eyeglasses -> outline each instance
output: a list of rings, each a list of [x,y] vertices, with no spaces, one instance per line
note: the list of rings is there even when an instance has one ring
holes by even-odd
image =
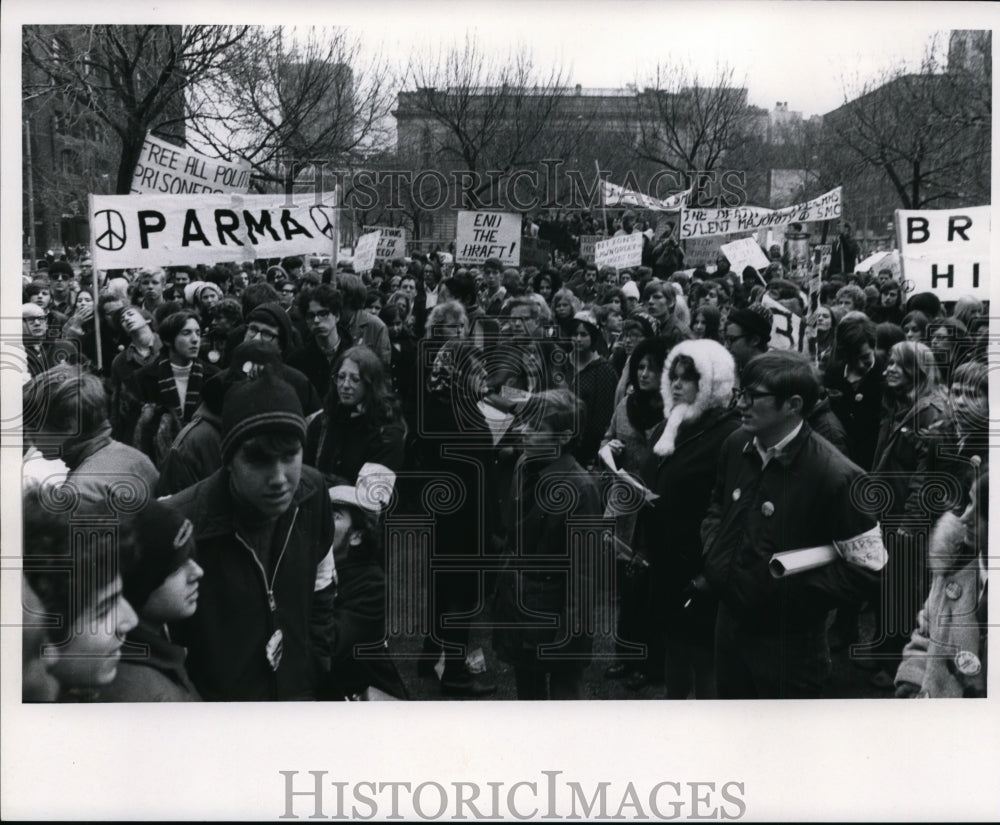
[[[32,317],[22,318],[23,322],[27,324],[39,324],[44,323],[48,320],[46,316],[30,316]]]
[[[73,277],[62,273],[61,273],[50,276],[49,280],[58,282],[61,281],[69,281],[73,280]]]
[[[734,335],[736,336],[724,335],[723,338],[723,343],[728,346],[738,340],[748,337],[747,334]]]
[[[767,397],[775,397],[777,394],[770,392],[765,392],[744,388],[734,388],[732,392],[732,397],[735,403],[739,405],[743,405],[752,406],[755,401]]]
[[[304,317],[307,323],[319,320],[324,320],[332,316],[332,312],[326,309],[315,312],[307,312]]]
[[[250,323],[247,327],[247,332],[252,339],[258,337],[265,342],[271,342],[278,338],[278,334],[267,329],[265,329],[256,324]]]

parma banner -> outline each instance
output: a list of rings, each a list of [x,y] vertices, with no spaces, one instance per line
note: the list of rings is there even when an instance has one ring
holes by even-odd
[[[911,283],[915,292],[933,291],[942,301],[952,301],[964,296],[973,296],[981,300],[990,300],[989,276],[990,272],[990,206],[943,210],[897,210],[895,214],[903,278]]]
[[[717,235],[726,235],[752,231],[763,228],[833,219],[841,217],[842,187],[838,187],[823,195],[807,202],[779,209],[770,209],[753,206],[713,209],[682,209],[681,214],[681,238],[685,239]]]
[[[189,195],[135,195],[89,196],[89,212],[94,269],[136,268],[154,266],[210,264],[317,253],[331,248],[337,223],[333,194],[329,193],[330,203],[318,203],[300,196],[215,194]]]
[[[130,194],[145,193],[174,194],[248,192],[251,175],[251,165],[245,161],[235,163],[206,157],[192,151],[174,145],[147,134],[134,172],[130,190]]]

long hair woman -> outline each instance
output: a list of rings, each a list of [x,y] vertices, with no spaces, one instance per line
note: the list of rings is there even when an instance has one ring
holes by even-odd
[[[359,470],[365,463],[378,463],[396,472],[402,467],[406,432],[399,403],[389,384],[381,360],[366,346],[355,346],[344,352],[334,366],[331,383],[322,414],[313,419],[308,427],[303,461],[329,476],[337,476],[352,485],[356,482]]]
[[[925,531],[928,523],[949,509],[947,484],[942,479],[933,482],[945,495],[925,495],[925,485],[930,479],[926,473],[941,432],[948,422],[948,401],[941,389],[933,352],[921,343],[906,341],[893,345],[883,374],[888,407],[881,424],[871,476],[878,485],[889,493],[888,503],[881,519],[888,556],[881,602],[876,613],[876,643],[871,650],[883,669],[872,678],[876,687],[888,690],[903,647],[909,637],[928,590]]]

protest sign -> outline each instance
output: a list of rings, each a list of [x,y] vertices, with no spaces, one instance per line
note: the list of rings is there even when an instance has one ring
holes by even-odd
[[[605,236],[599,235],[580,235],[580,257],[588,263],[595,263],[595,244]]]
[[[769,347],[775,349],[802,351],[804,346],[804,325],[802,319],[765,293],[760,302],[772,312],[772,326]]]
[[[732,271],[740,276],[747,266],[757,270],[768,268],[770,262],[758,245],[755,237],[747,237],[720,246],[720,250],[730,263]]]
[[[715,235],[733,234],[752,231],[764,227],[785,226],[795,222],[801,223],[839,218],[841,214],[841,203],[842,187],[838,187],[823,195],[807,202],[775,210],[754,206],[714,209],[682,209],[681,214],[681,237],[685,239]]]
[[[356,273],[362,273],[372,271],[376,258],[381,235],[380,231],[376,230],[365,234],[360,237],[355,247],[353,258],[353,268]]]
[[[521,243],[520,262],[522,267],[534,266],[532,267],[542,268],[549,264],[551,253],[551,242],[540,240],[536,238],[526,236],[521,238]]]
[[[522,220],[520,215],[500,212],[459,211],[457,215],[456,240],[456,264],[476,264],[481,265],[490,258],[498,258],[506,266],[518,267],[520,260],[520,249]]]
[[[629,234],[617,236],[599,241],[595,245],[595,263],[598,267],[609,266],[618,269],[622,269],[641,265],[644,236],[639,232],[634,232]]]
[[[721,252],[721,241],[718,236],[695,238],[684,241],[685,265],[697,267],[714,266]]]
[[[897,210],[895,214],[903,278],[912,283],[914,292],[933,291],[942,301],[951,301],[963,296],[973,296],[982,300],[989,300],[990,246],[990,205],[960,209],[942,210]]]
[[[173,145],[147,134],[133,175],[130,194],[146,193],[171,194],[247,192],[250,183],[251,169],[249,162],[243,161],[235,163],[206,157],[190,150]]]
[[[141,195],[89,196],[89,214],[94,269],[133,268],[151,266],[210,264],[227,261],[252,261],[258,258],[273,258],[312,253],[330,248],[337,223],[332,193],[330,203],[318,203],[314,200],[292,200],[286,195],[261,195],[245,196],[232,194],[168,195]]]
[[[406,251],[406,236],[404,227],[392,227],[366,226],[362,228],[365,235],[374,232],[380,233],[376,254],[376,260],[380,261],[397,259],[405,257]]]

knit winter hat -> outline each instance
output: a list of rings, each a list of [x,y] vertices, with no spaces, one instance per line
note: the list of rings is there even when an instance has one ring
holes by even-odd
[[[257,305],[246,317],[247,324],[255,320],[276,327],[279,331],[279,347],[283,354],[290,342],[292,328],[290,319],[286,311],[276,301]]]
[[[193,524],[181,514],[163,503],[152,499],[134,518],[134,544],[131,555],[126,555],[122,564],[123,596],[137,612],[141,610],[151,596],[164,582],[168,577],[191,557],[195,549]]]
[[[726,323],[738,325],[746,334],[759,337],[762,344],[766,344],[770,339],[771,331],[771,320],[761,312],[751,308],[740,308],[730,310]]]
[[[266,372],[260,377],[234,386],[227,392],[223,405],[221,421],[222,438],[221,447],[223,463],[228,465],[238,449],[246,440],[262,434],[282,434],[294,436],[304,443],[306,430],[301,403],[295,390],[286,382]]]
[[[635,282],[630,280],[623,284],[620,289],[624,297],[633,299],[638,301],[640,299],[640,295],[638,286]]]

